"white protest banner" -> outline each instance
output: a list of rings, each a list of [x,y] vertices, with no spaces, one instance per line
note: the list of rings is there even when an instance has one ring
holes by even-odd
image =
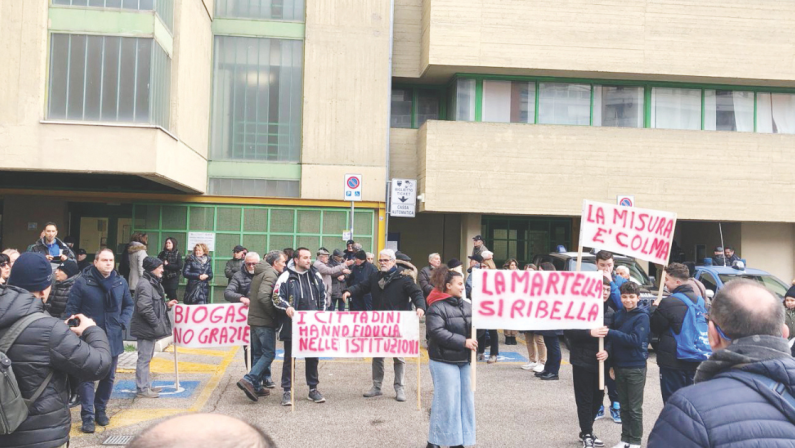
[[[580,246],[597,248],[646,260],[653,263],[667,265],[671,245],[673,240],[676,217],[675,213],[628,207],[595,202],[584,200],[583,210],[580,228]]]
[[[602,274],[598,272],[573,272],[502,270],[488,270],[474,269],[472,273],[473,277],[472,292],[473,326],[478,329],[501,329],[527,331],[544,330],[589,329],[597,328],[603,326],[603,285]]]
[[[248,308],[239,303],[223,304],[189,305],[178,304],[174,306],[174,323],[173,327],[174,345],[181,347],[216,347],[249,345],[250,341],[250,328],[247,323]]]
[[[329,357],[338,358],[385,357],[419,357],[419,319],[415,312],[407,311],[363,311],[345,312],[297,311],[292,319],[292,353],[294,357]]]

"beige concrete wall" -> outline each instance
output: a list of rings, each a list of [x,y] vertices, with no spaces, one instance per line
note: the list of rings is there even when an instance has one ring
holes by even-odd
[[[399,178],[416,179],[418,174],[417,161],[418,163],[417,148],[417,140],[418,130],[414,129],[407,129],[391,128],[390,133],[390,178]]]
[[[62,239],[69,234],[68,209],[66,200],[39,196],[26,196],[7,196],[2,198],[3,204],[3,226],[2,251],[6,248],[14,248],[22,252],[26,251],[27,246],[35,242],[40,236],[46,222],[55,222],[59,230],[58,237]],[[36,222],[38,227],[34,230],[28,230],[28,222]]]
[[[430,66],[485,67],[585,72],[594,74],[617,73],[715,78],[727,80],[738,78],[778,81],[790,85],[795,77],[795,49],[790,44],[795,38],[795,2],[787,0],[771,0],[760,2],[733,0],[672,1],[668,0],[627,0],[563,2],[555,0],[508,0],[497,2],[482,0],[425,0],[426,6],[430,5],[430,26],[428,48]]]
[[[461,212],[580,216],[583,198],[613,203],[617,194],[634,194],[637,202],[647,208],[674,211],[683,219],[742,221],[795,222],[795,188],[790,175],[795,171],[795,159],[789,156],[795,143],[795,136],[745,133],[512,124],[428,121],[419,132],[418,141],[420,192],[425,194],[425,203],[420,205],[421,210],[441,212]],[[467,182],[453,182],[452,179],[467,179]]]
[[[341,165],[311,164],[303,164],[301,171],[301,198],[308,199],[319,199],[344,200],[344,174],[362,174],[362,191],[363,201],[384,202],[386,180],[384,167],[353,166]]]
[[[48,1],[2,1],[0,7],[0,59],[4,61],[0,68],[0,160],[2,169],[15,170],[113,173],[140,175],[185,191],[204,193],[206,185],[206,157],[209,105],[210,50],[211,38],[207,13],[200,2],[179,2],[176,11],[178,29],[184,29],[186,34],[175,48],[177,53],[172,66],[172,130],[180,141],[157,129],[140,127],[42,123],[45,117],[48,46]]]
[[[400,233],[399,250],[412,258],[412,263],[420,269],[428,265],[428,255],[432,253],[440,253],[444,262],[460,256],[461,215],[452,214],[419,213],[415,218],[389,218],[389,233]]]
[[[795,245],[795,225],[784,223],[772,223],[742,222],[742,251],[739,256],[747,260],[747,266],[764,270],[770,272],[788,285],[795,277],[795,253],[793,249]]]
[[[208,154],[212,61],[213,36],[211,29],[211,19],[204,5],[212,7],[211,1],[209,5],[194,1],[183,1],[177,3],[175,10],[175,29],[179,31],[174,37],[174,56],[172,62],[172,75],[171,116],[172,132],[178,136],[183,144],[206,159]]]
[[[383,201],[385,196],[383,182],[376,189],[375,182],[384,181],[385,175],[389,96],[389,57],[390,3],[382,0],[341,0],[332,2],[307,2],[306,18],[303,121],[301,197],[316,199],[340,199],[335,189],[325,189],[326,175],[341,184],[343,172],[380,171],[380,175],[364,179],[365,188],[379,194],[371,199]],[[319,177],[317,166],[336,166],[341,175],[337,178],[335,172],[322,171]]]
[[[395,0],[395,13],[393,33],[394,37],[393,48],[393,77],[418,78],[421,74],[420,66],[423,0]]]

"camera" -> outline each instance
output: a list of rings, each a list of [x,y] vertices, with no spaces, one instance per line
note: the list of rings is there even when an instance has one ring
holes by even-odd
[[[68,318],[67,325],[70,327],[78,327],[80,324],[80,319],[76,317],[75,318],[69,319]]]

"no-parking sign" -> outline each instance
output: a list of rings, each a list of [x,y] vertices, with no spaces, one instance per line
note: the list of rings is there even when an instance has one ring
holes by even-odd
[[[617,205],[621,206],[630,207],[634,207],[634,195],[618,195],[617,198]]]
[[[345,174],[344,179],[344,201],[362,201],[362,175],[358,174]]]

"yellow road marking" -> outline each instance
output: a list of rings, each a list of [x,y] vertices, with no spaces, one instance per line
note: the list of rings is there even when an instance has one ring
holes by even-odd
[[[208,356],[223,357],[228,353],[227,351],[217,350],[204,349],[190,348],[181,347],[177,349],[179,354],[202,355]],[[168,346],[164,352],[173,353],[173,345]]]
[[[218,366],[215,364],[211,364],[188,362],[181,361],[178,363],[180,373],[214,373]],[[150,365],[150,373],[157,373],[166,374],[174,372],[174,365],[173,360],[166,358],[152,358]],[[117,373],[135,373],[135,368],[131,369],[117,369]]]

